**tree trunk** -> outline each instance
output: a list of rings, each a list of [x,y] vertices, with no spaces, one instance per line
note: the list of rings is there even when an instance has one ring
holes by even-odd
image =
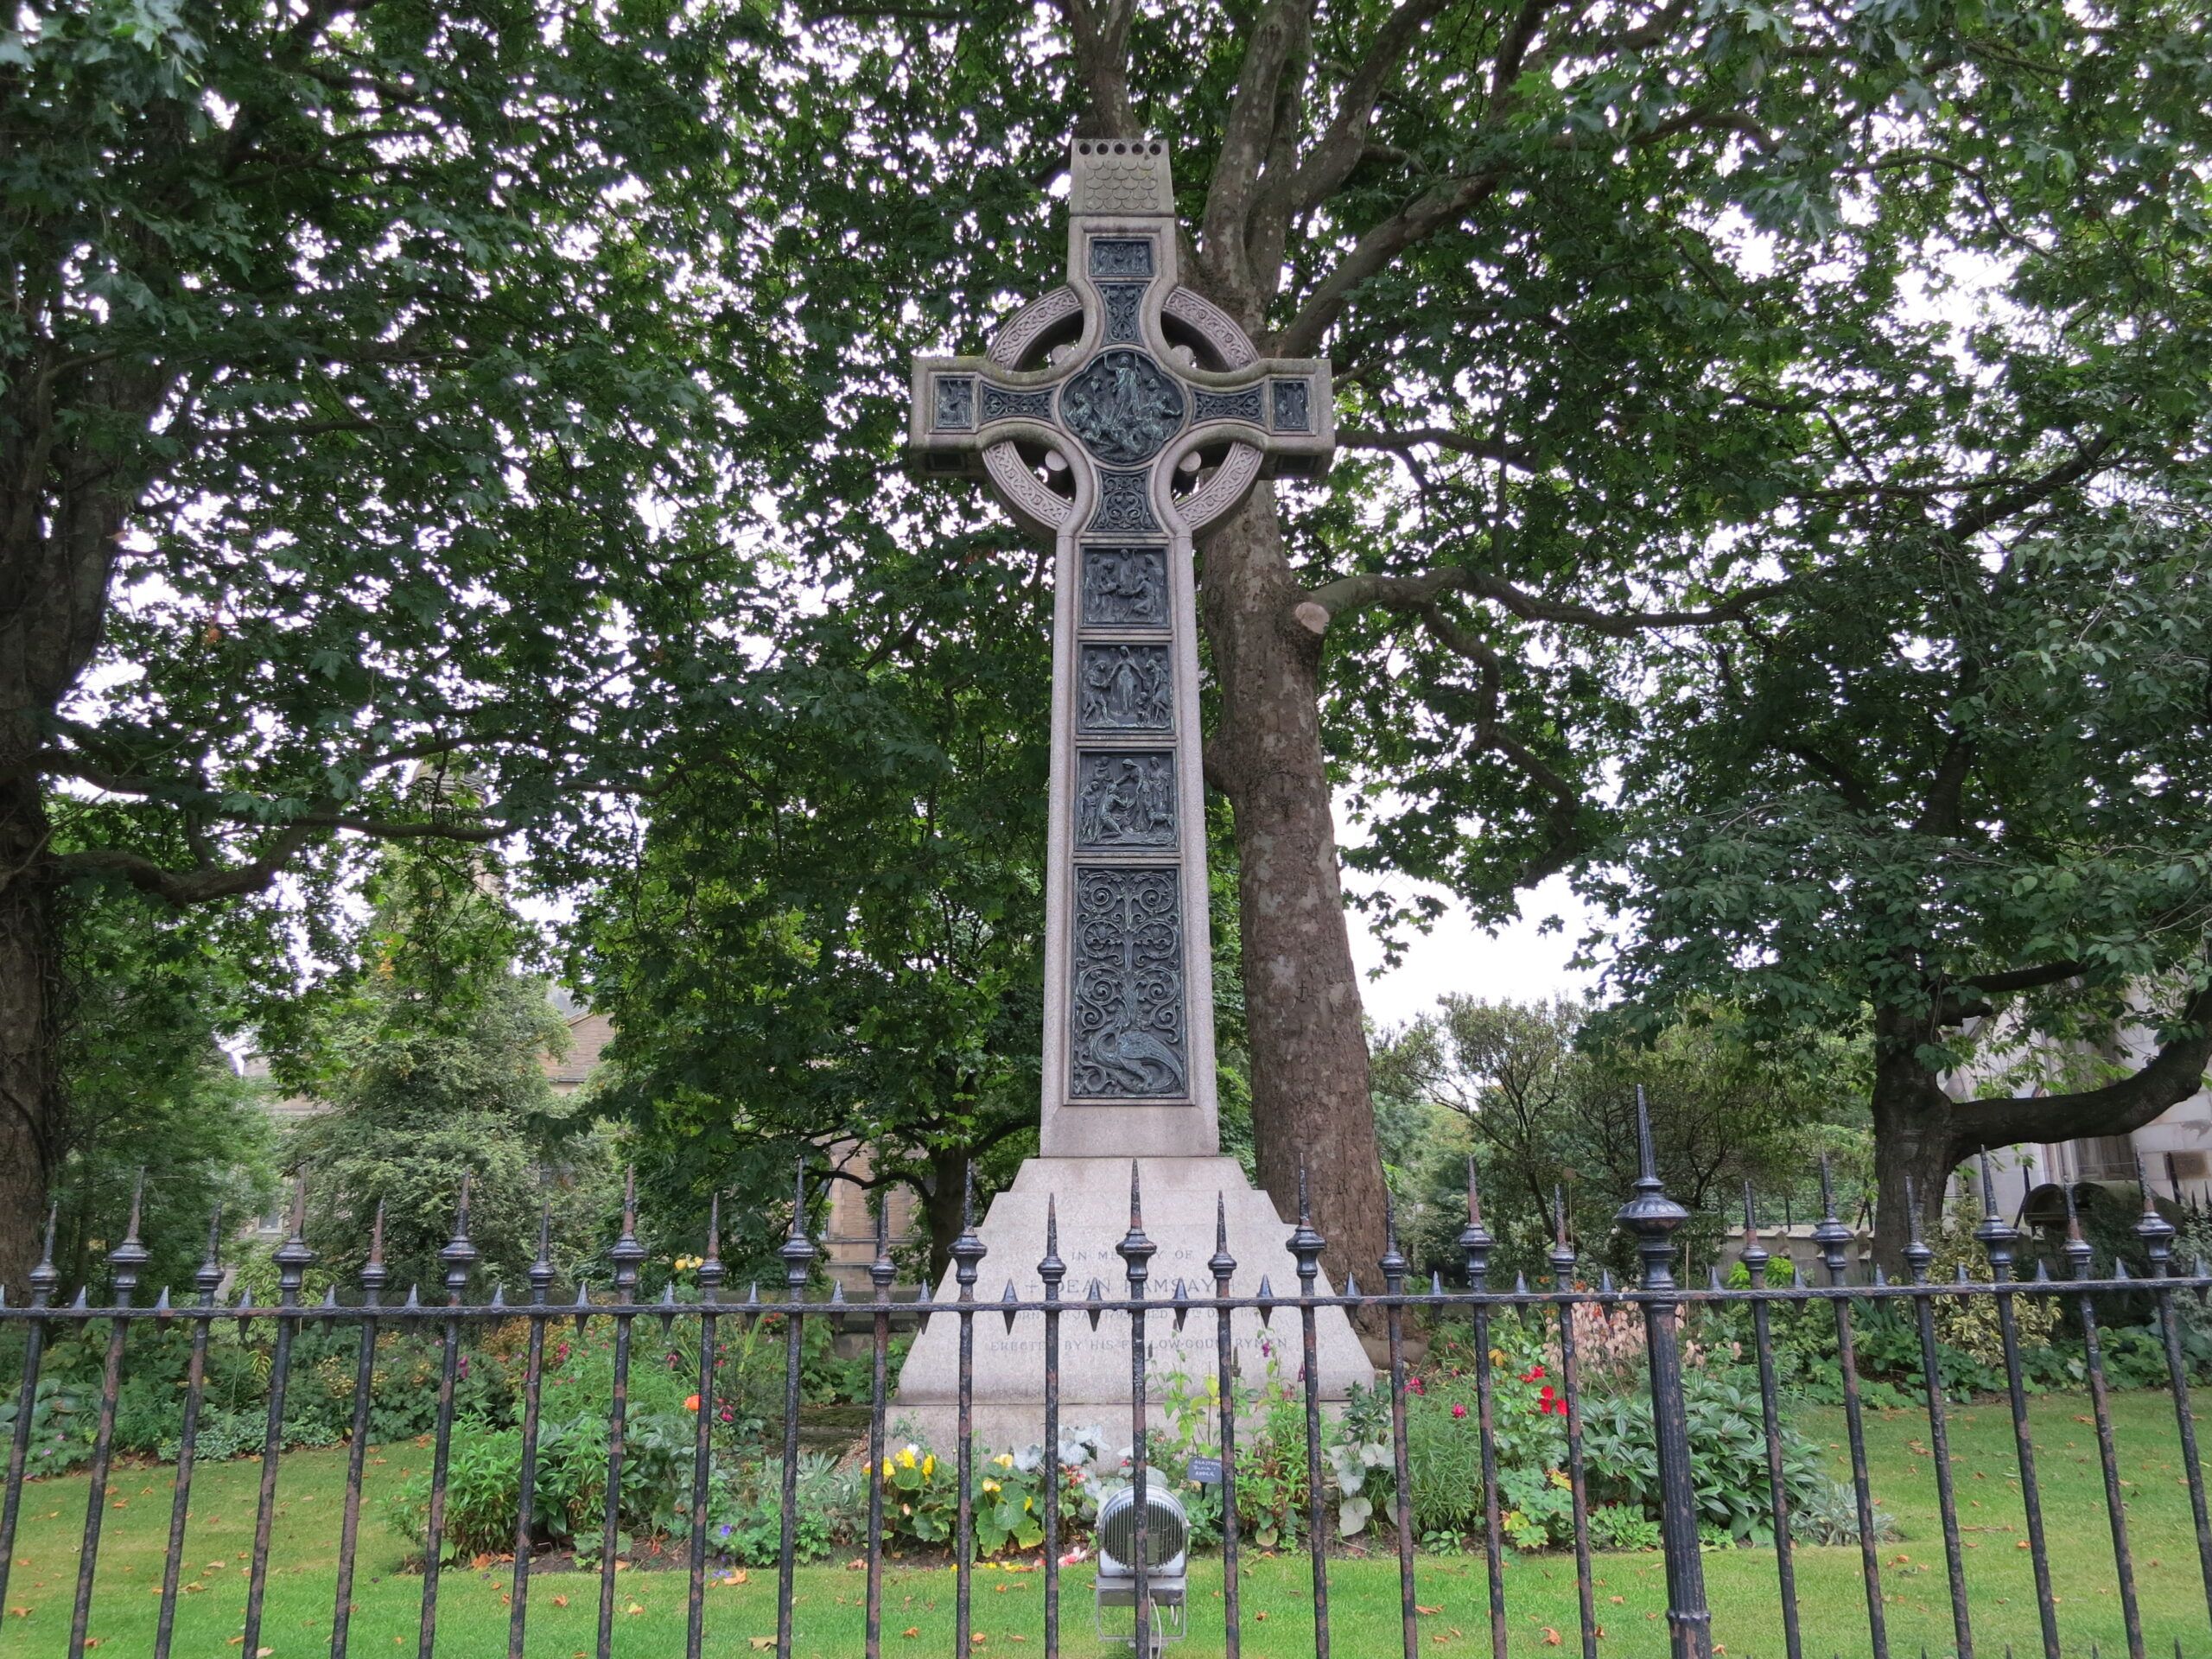
[[[1238,858],[1243,982],[1252,1075],[1254,1132],[1260,1180],[1286,1217],[1296,1215],[1300,1166],[1306,1170],[1313,1224],[1329,1241],[1324,1264],[1339,1289],[1354,1272],[1378,1290],[1385,1237],[1385,1190],[1376,1138],[1362,1006],[1342,900],[1331,798],[1318,721],[1320,640],[1291,617],[1303,594],[1286,560],[1271,491],[1265,485],[1206,542],[1200,603],[1220,699],[1220,721],[1208,748],[1208,769],[1231,802]]]
[[[1931,1236],[1941,1218],[1947,1185],[1957,1160],[1965,1154],[1953,1124],[1953,1102],[1942,1087],[1938,1076],[1916,1057],[1924,1035],[1921,1025],[1892,1010],[1876,1011],[1875,1069],[1871,1096],[1877,1187],[1874,1260],[1893,1278],[1906,1274],[1904,1250],[1911,1236],[1904,1192],[1910,1177],[1923,1235]]]
[[[35,1266],[60,1139],[62,1104],[58,1059],[60,968],[54,891],[49,884],[18,874],[11,880],[0,874],[0,1280],[13,1301],[27,1294],[29,1272]],[[22,872],[36,863],[48,833],[36,780],[25,779],[0,785],[0,872]]]

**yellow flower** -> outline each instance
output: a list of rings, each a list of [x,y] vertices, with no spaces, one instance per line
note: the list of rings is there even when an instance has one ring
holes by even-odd
[[[934,1454],[925,1454],[921,1463],[921,1471],[925,1477],[933,1475],[935,1465]]]
[[[1011,1453],[1001,1453],[994,1461],[997,1466],[1003,1468],[1012,1468],[1014,1460]]]
[[[998,1492],[1001,1490],[1000,1482],[987,1479],[982,1483],[982,1489],[986,1494],[994,1494]]]
[[[898,1461],[900,1466],[911,1469],[916,1466],[917,1459],[917,1451],[915,1446],[911,1443],[898,1454]]]
[[[1023,1508],[1026,1512],[1033,1511],[1033,1497],[1025,1497],[1023,1503]]]
[[[1503,1364],[1506,1362],[1506,1355],[1502,1349],[1493,1347],[1490,1351],[1490,1360],[1494,1366]]]

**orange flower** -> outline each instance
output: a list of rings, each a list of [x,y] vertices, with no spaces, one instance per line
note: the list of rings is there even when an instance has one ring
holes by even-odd
[[[685,1402],[685,1408],[695,1413],[700,1408],[700,1395],[694,1393],[687,1397]]]

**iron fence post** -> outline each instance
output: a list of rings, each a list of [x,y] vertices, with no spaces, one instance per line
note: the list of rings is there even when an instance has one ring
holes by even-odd
[[[1415,1592],[1407,1414],[1408,1378],[1403,1351],[1403,1305],[1408,1263],[1400,1248],[1395,1217],[1395,1205],[1386,1192],[1386,1249],[1379,1264],[1385,1285],[1387,1333],[1390,1373],[1395,1516],[1402,1605],[1402,1634],[1404,1659],[1417,1659],[1420,1648]]]
[[[1667,1196],[1656,1172],[1647,1101],[1639,1085],[1637,1103],[1641,1173],[1631,1198],[1617,1213],[1617,1223],[1637,1236],[1644,1302],[1655,1437],[1662,1498],[1661,1529],[1668,1584],[1670,1650],[1675,1659],[1712,1659],[1713,1638],[1702,1569],[1681,1361],[1673,1235],[1688,1218],[1688,1211]]]
[[[1059,1452],[1058,1399],[1060,1384],[1059,1311],[1060,1287],[1068,1269],[1058,1252],[1056,1198],[1048,1193],[1046,1253],[1038,1266],[1044,1302],[1045,1385],[1043,1446],[1045,1513],[1043,1522],[1045,1554],[1044,1627],[1046,1659],[1057,1659],[1059,1649],[1059,1599],[1058,1519],[1061,1460]]]
[[[1467,1160],[1466,1224],[1457,1241],[1464,1256],[1472,1300],[1471,1312],[1476,1367],[1478,1449],[1484,1508],[1485,1559],[1492,1659],[1505,1659],[1508,1638],[1503,1578],[1503,1559],[1496,1437],[1493,1362],[1490,1338],[1490,1306],[1486,1299],[1488,1261],[1495,1242],[1482,1219],[1476,1162],[1471,1155]]]
[[[2212,1518],[2209,1515],[2189,1389],[2189,1370],[2182,1346],[2180,1323],[2170,1281],[2173,1270],[2172,1247],[2177,1230],[2158,1211],[2139,1162],[2137,1174],[2144,1196],[2144,1211],[2133,1230],[2144,1243],[2158,1287],[2155,1294],[2185,1472],[2209,1618],[2212,1618]]]
[[[1328,1659],[1331,1643],[1326,1559],[1326,1524],[1320,1465],[1320,1428],[1315,1297],[1319,1259],[1326,1243],[1312,1224],[1306,1171],[1301,1160],[1299,1169],[1299,1215],[1288,1247],[1296,1259],[1300,1289],[1302,1351],[1301,1377],[1306,1412],[1306,1459],[1308,1484],[1308,1525],[1314,1614],[1314,1640],[1317,1659]]]
[[[890,1291],[897,1274],[888,1247],[888,1193],[880,1195],[875,1215],[875,1254],[868,1270],[873,1287],[871,1393],[869,1437],[867,1594],[864,1637],[865,1659],[880,1659],[882,1600],[882,1541],[887,1462],[885,1417],[887,1408],[887,1356],[890,1332]]]
[[[1115,1249],[1124,1262],[1131,1308],[1130,1321],[1132,1400],[1132,1477],[1134,1524],[1133,1648],[1137,1659],[1153,1659],[1147,1506],[1148,1491],[1145,1297],[1149,1260],[1158,1248],[1143,1231],[1139,1164],[1131,1160],[1129,1228]]]
[[[789,1659],[792,1649],[798,1408],[801,1382],[804,1315],[801,1306],[816,1251],[805,1230],[804,1154],[798,1161],[793,1213],[787,1237],[778,1251],[786,1268],[786,1355],[781,1497],[783,1509],[779,1540],[777,1644],[778,1659]]]
[[[601,1532],[596,1639],[596,1659],[611,1659],[623,1468],[626,1455],[626,1414],[632,1332],[640,1266],[648,1254],[636,1236],[637,1211],[634,1167],[626,1170],[621,1231],[609,1253],[613,1267],[615,1334],[608,1416],[607,1479]]]
[[[45,1334],[45,1322],[35,1317],[27,1323],[24,1359],[3,1494],[0,1492],[0,1606],[5,1606],[5,1594],[13,1556],[38,1376],[40,1372]],[[29,1274],[30,1308],[34,1313],[48,1307],[60,1277],[52,1258],[59,1211],[57,1204],[50,1205],[41,1258]]]
[[[1228,1249],[1224,1196],[1217,1191],[1216,1251],[1206,1265],[1216,1283],[1216,1340],[1222,1481],[1222,1521],[1224,1552],[1224,1659],[1239,1659],[1241,1643],[1236,1471],[1236,1376],[1232,1313],[1225,1306],[1236,1263]]]
[[[68,1648],[69,1659],[80,1659],[86,1647],[89,1614],[110,1471],[122,1366],[129,1325],[124,1319],[111,1320],[104,1371],[100,1405],[90,1470],[87,1506]],[[109,1255],[116,1309],[130,1308],[141,1270],[151,1255],[138,1237],[145,1172],[141,1168],[137,1176],[126,1236]],[[248,1630],[258,1624],[250,1606]],[[276,1385],[276,1397],[281,1408],[281,1385]]]

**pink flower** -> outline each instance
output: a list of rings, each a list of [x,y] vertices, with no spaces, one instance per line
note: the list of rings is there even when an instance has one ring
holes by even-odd
[[[1464,1420],[1467,1414],[1467,1407],[1463,1403],[1454,1403],[1452,1408],[1452,1416],[1456,1420]]]
[[[1408,1385],[1409,1392],[1415,1395],[1425,1395],[1425,1387],[1421,1379],[1418,1375],[1408,1377]]]

